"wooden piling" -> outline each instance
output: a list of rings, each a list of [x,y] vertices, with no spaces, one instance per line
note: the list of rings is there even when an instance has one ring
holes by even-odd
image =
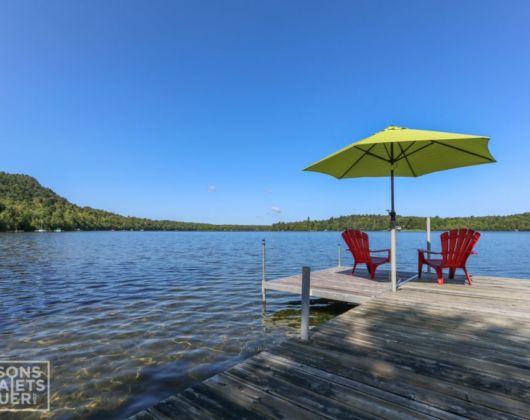
[[[427,240],[426,246],[428,257],[429,259],[431,256],[430,252],[431,250],[431,221],[430,217],[427,217],[426,222],[426,242]],[[429,265],[427,271],[429,273],[431,272],[431,268]]]
[[[310,300],[310,267],[304,266],[302,270],[301,304],[301,340],[306,342],[309,338],[309,322]]]
[[[262,282],[261,286],[262,296],[262,302],[266,304],[266,251],[266,242],[264,238],[262,241]]]

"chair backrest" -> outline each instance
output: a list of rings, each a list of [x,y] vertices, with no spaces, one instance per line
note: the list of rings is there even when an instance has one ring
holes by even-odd
[[[359,230],[347,229],[341,234],[348,247],[356,263],[370,263],[371,261],[369,249],[369,240],[367,234]]]
[[[442,256],[442,265],[445,267],[456,268],[460,268],[464,267],[467,259],[472,252],[475,245],[480,238],[480,233],[470,229],[454,229],[441,234]]]

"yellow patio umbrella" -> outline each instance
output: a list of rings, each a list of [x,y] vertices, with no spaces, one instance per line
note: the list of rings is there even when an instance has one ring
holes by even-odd
[[[391,276],[392,290],[397,290],[395,229],[396,225],[396,216],[394,204],[394,176],[415,177],[430,173],[454,168],[496,162],[488,149],[489,137],[465,134],[411,129],[393,126],[389,126],[385,129],[355,143],[349,145],[309,166],[303,170],[325,173],[338,179],[362,177],[376,177],[391,176],[391,209],[390,213],[391,249]]]

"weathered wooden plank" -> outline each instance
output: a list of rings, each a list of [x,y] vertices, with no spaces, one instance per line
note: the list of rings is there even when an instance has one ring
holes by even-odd
[[[530,337],[520,341],[515,342],[509,339],[504,340],[496,334],[485,336],[479,331],[465,331],[448,328],[441,329],[426,328],[418,323],[402,324],[394,323],[392,318],[386,319],[382,317],[376,319],[372,317],[368,319],[356,319],[354,327],[345,320],[340,323],[334,323],[326,326],[327,331],[333,329],[342,333],[346,333],[353,328],[357,331],[362,331],[368,334],[374,333],[386,338],[390,338],[392,334],[397,334],[402,340],[407,340],[411,337],[416,337],[429,347],[435,348],[460,356],[463,350],[461,346],[455,346],[455,343],[465,343],[466,354],[476,355],[482,359],[492,358],[498,362],[530,369],[530,354],[528,350],[530,346]],[[521,344],[525,345],[519,348]]]
[[[386,280],[379,279],[375,281],[369,279],[356,276],[347,275],[339,274],[341,275],[332,274],[328,276],[319,275],[318,272],[312,276],[312,280],[317,283],[324,283],[328,284],[361,287],[365,286],[368,287],[384,288],[388,286],[388,281]],[[267,283],[275,283],[280,282],[296,284],[300,282],[300,275],[291,277],[267,281]]]
[[[388,414],[390,409],[394,413],[400,415],[404,414],[408,417],[415,417],[418,413],[439,418],[455,418],[455,416],[442,410],[430,406],[380,389],[354,380],[303,364],[294,362],[290,359],[266,352],[250,359],[248,365],[253,370],[262,370],[266,367],[273,371],[277,375],[295,381],[300,386],[305,386],[320,393],[342,401],[355,407],[361,402],[366,406],[364,410],[380,415]],[[379,406],[383,402],[389,402],[391,406],[382,411]],[[407,409],[407,411],[395,413],[396,405]]]
[[[132,419],[137,420],[163,420],[170,419],[185,420],[190,419],[221,418],[229,420],[248,419],[257,419],[264,418],[255,413],[237,405],[217,394],[207,387],[202,384],[198,384],[185,390],[176,396],[172,396],[160,402],[156,405],[135,415]]]
[[[313,335],[312,341],[324,348],[331,350],[342,348],[351,353],[351,357],[375,357],[380,360],[405,366],[417,373],[454,383],[464,384],[468,387],[497,394],[501,394],[512,399],[523,401],[528,400],[530,389],[528,381],[524,381],[519,378],[515,379],[509,378],[502,374],[493,375],[483,372],[488,367],[483,365],[482,370],[476,368],[476,364],[469,368],[452,361],[446,360],[440,352],[434,357],[419,351],[415,355],[411,352],[405,352],[405,345],[397,346],[387,343],[381,348],[376,344],[364,341],[357,338],[338,338],[331,334],[320,333]],[[372,341],[380,343],[382,341],[374,339]]]
[[[437,293],[411,289],[403,289],[398,293],[396,294],[396,298],[403,299],[421,299],[423,300],[431,298],[437,302],[446,302],[451,301],[466,304],[479,306],[488,303],[494,304],[497,303],[511,307],[528,307],[526,300],[520,300],[507,298],[503,298],[496,296],[485,296],[478,293],[473,294],[471,293],[462,294],[454,293],[445,293],[441,292]]]
[[[364,318],[368,316],[372,318],[381,317],[390,318],[396,321],[408,323],[412,325],[418,323],[429,322],[431,328],[441,327],[447,329],[457,329],[462,328],[479,330],[484,334],[490,332],[510,337],[515,341],[519,335],[526,342],[530,334],[530,325],[526,320],[522,320],[497,314],[485,314],[479,311],[469,312],[447,308],[443,305],[444,310],[440,310],[440,306],[433,304],[428,301],[406,301],[389,298],[384,300],[376,299],[364,305],[359,306],[352,310],[331,321],[336,322],[345,321],[349,323],[360,318]]]
[[[204,383],[201,383],[185,390],[176,396],[182,401],[183,399],[195,407],[197,410],[196,412],[190,411],[197,419],[212,418],[220,418],[233,420],[242,419],[258,419],[265,418],[258,413],[241,405],[218,392],[213,388]],[[188,410],[180,410],[185,414],[189,413]],[[175,404],[176,408],[181,406]]]
[[[340,290],[346,292],[362,292],[366,293],[383,292],[389,291],[389,285],[386,283],[364,283],[354,279],[348,280],[349,279],[338,281],[323,281],[312,278],[311,281],[312,286],[316,288],[326,288]],[[266,282],[266,287],[275,287],[275,285],[279,285],[299,287],[301,283],[298,279],[284,279],[280,280],[277,280]]]
[[[220,403],[220,401],[209,398],[205,394],[200,399],[198,403],[185,397],[185,395],[173,396],[158,404],[155,408],[165,416],[169,418],[183,420],[188,418],[191,419],[212,418],[219,415],[222,411],[227,410],[228,412],[229,405]],[[195,391],[187,391],[186,394],[190,394]],[[232,416],[232,409],[230,413],[227,417]]]
[[[493,376],[508,375],[514,379],[518,378],[530,386],[530,362],[528,358],[517,357],[513,356],[512,360],[507,361],[506,356],[497,350],[484,349],[481,353],[471,352],[472,347],[467,345],[467,341],[457,342],[457,347],[454,340],[452,347],[450,342],[442,340],[434,340],[430,342],[421,335],[411,334],[398,329],[376,330],[371,328],[365,329],[357,328],[353,331],[331,327],[317,334],[337,336],[349,343],[353,343],[366,347],[373,346],[390,350],[398,351],[402,354],[409,354],[416,357],[450,363],[468,370],[474,368],[482,373]]]
[[[342,293],[336,292],[331,290],[321,289],[311,287],[310,292],[310,296],[317,297],[351,303],[357,303],[355,304],[363,303],[369,300],[371,297],[364,294]],[[275,285],[272,287],[266,286],[266,290],[273,290],[286,292],[295,294],[300,296],[301,292],[301,288],[297,286],[283,285]]]
[[[360,306],[353,311],[349,312],[349,316],[356,317],[365,313],[373,314],[382,313],[395,316],[407,316],[411,314],[418,317],[429,316],[431,320],[437,322],[438,320],[445,324],[478,323],[489,326],[508,327],[513,336],[518,332],[512,330],[516,327],[524,329],[530,327],[527,321],[508,317],[502,314],[492,313],[488,313],[486,317],[484,312],[479,310],[466,312],[459,308],[451,308],[444,305],[439,305],[436,301],[432,301],[427,299],[419,300],[409,300],[401,299],[400,296],[388,296],[383,299],[372,299],[369,304]],[[342,316],[348,316],[347,313]]]
[[[443,285],[437,285],[437,282],[435,278],[424,278],[423,275],[421,279],[416,278],[406,284],[407,287],[415,286],[416,287],[425,287],[435,285],[437,290],[444,288],[457,290],[461,286],[467,286],[462,290],[486,289],[484,288],[499,289],[506,289],[510,288],[528,291],[530,288],[530,281],[523,279],[510,279],[492,278],[490,279],[482,277],[473,277],[473,282],[471,286],[466,283],[461,283],[458,281],[451,281],[445,282],[445,278]]]
[[[138,413],[131,417],[129,418],[132,420],[165,420],[170,419],[173,417],[168,417],[161,413],[153,407],[152,407]]]
[[[492,276],[487,276],[481,275],[479,276],[473,276],[473,279],[485,284],[505,284],[522,285],[520,286],[527,285],[530,287],[530,285],[528,282],[529,279],[525,278],[512,278]]]
[[[530,311],[524,305],[517,307],[511,304],[499,305],[498,302],[483,300],[479,303],[478,301],[460,299],[456,297],[445,299],[441,297],[435,297],[437,298],[432,300],[428,303],[434,308],[435,307],[439,308],[441,314],[448,310],[458,310],[462,313],[468,312],[480,312],[485,314],[500,315],[511,317],[515,317],[527,320],[530,319]],[[408,296],[404,291],[400,291],[398,296],[392,298],[392,300],[413,303],[421,301],[421,296]],[[428,299],[424,295],[423,300]]]
[[[156,410],[156,419],[176,419],[180,420],[191,419],[198,419],[208,417],[212,417],[220,411],[214,409],[214,411],[207,409],[207,404],[195,405],[182,396],[171,396],[156,405],[153,409]]]
[[[527,309],[530,303],[524,300],[518,299],[512,299],[489,296],[484,296],[478,295],[474,296],[470,295],[448,294],[441,293],[437,294],[429,294],[424,292],[412,290],[407,290],[406,293],[404,291],[400,291],[399,295],[395,297],[395,299],[422,300],[431,299],[435,301],[439,304],[443,304],[449,302],[456,304],[460,307],[474,307],[483,311],[488,309],[497,310],[505,309],[513,311],[518,311]]]
[[[389,318],[403,322],[418,323],[429,322],[435,326],[440,325],[449,328],[459,327],[486,331],[500,329],[494,333],[502,333],[508,336],[527,338],[530,325],[526,320],[499,314],[484,313],[479,310],[471,311],[465,311],[458,308],[452,308],[423,301],[411,301],[389,298],[384,300],[376,299],[363,305],[359,306],[335,319],[330,322],[345,322],[349,323],[360,318]]]
[[[307,407],[303,407],[264,391],[255,386],[250,383],[243,381],[231,375],[230,370],[224,373],[216,375],[206,380],[204,384],[225,398],[238,406],[249,410],[258,415],[268,418],[293,418],[320,419],[323,417]]]
[[[474,345],[487,347],[492,346],[506,352],[508,357],[510,354],[527,356],[528,352],[524,351],[525,347],[529,345],[530,335],[526,328],[521,330],[518,326],[514,326],[515,332],[511,332],[508,326],[498,327],[493,325],[491,328],[474,325],[467,325],[463,323],[450,323],[444,324],[439,321],[432,321],[431,325],[424,331],[424,317],[418,320],[412,319],[413,315],[400,317],[394,313],[384,312],[377,316],[373,314],[365,315],[361,314],[356,318],[352,318],[356,325],[362,325],[367,322],[375,329],[380,326],[384,328],[384,323],[389,328],[400,323],[407,323],[402,327],[405,331],[409,331],[417,330],[416,333],[431,337],[444,337],[449,340],[453,340],[453,343],[464,342],[469,345]],[[351,327],[352,319],[348,317],[336,320],[328,325],[330,327]]]
[[[530,405],[501,396],[494,398],[489,393],[474,389],[470,389],[459,383],[447,382],[439,378],[415,372],[405,366],[386,361],[367,355],[352,354],[348,349],[335,349],[324,348],[315,343],[305,344],[288,341],[274,349],[274,353],[285,357],[289,357],[298,362],[374,386],[384,390],[422,402],[454,414],[472,418],[488,418],[505,416],[508,418],[525,417],[530,409]]]
[[[428,296],[436,294],[438,296],[458,296],[479,299],[487,298],[501,301],[506,300],[528,304],[530,301],[530,292],[518,291],[507,289],[498,288],[496,291],[491,288],[474,288],[471,290],[450,289],[446,287],[441,286],[438,290],[431,287],[416,287],[416,285],[408,285],[403,286],[402,290],[418,292],[424,293]]]
[[[337,293],[348,294],[353,294],[370,297],[389,291],[388,286],[383,289],[360,287],[357,288],[353,287],[334,286],[330,284],[324,284],[316,282],[312,280],[311,283],[311,288],[313,291],[318,290],[323,290]],[[284,290],[298,293],[301,289],[299,282],[285,282],[267,282],[265,288],[272,290]]]
[[[327,418],[349,418],[376,419],[381,418],[364,410],[367,406],[367,402],[363,399],[359,399],[358,404],[354,406],[349,406],[335,399],[330,398],[314,391],[315,386],[308,386],[295,380],[296,374],[286,378],[276,375],[265,367],[255,366],[251,368],[247,365],[240,365],[226,373],[237,378],[279,398],[283,398],[295,405],[308,409],[322,417]],[[354,400],[353,395],[349,400]]]

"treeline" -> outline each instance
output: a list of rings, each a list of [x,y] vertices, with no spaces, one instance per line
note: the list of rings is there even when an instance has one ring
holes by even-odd
[[[51,190],[42,186],[37,180],[27,175],[11,174],[0,172],[0,231],[33,231],[39,229],[52,230],[59,229],[68,231],[75,230],[163,230],[192,231],[199,230],[203,231],[212,230],[269,230],[271,226],[218,225],[199,223],[193,223],[164,220],[153,220],[142,218],[121,216],[113,213],[88,207],[81,207],[71,203]]]
[[[447,230],[465,227],[483,231],[530,231],[530,212],[505,216],[455,217],[431,217],[431,230]],[[309,220],[297,222],[280,222],[272,225],[273,230],[288,231],[305,231],[309,230],[314,231],[340,231],[348,228],[377,231],[378,230],[387,230],[389,227],[389,217],[386,215],[353,215],[349,216],[333,217],[327,220]],[[398,226],[403,230],[425,230],[426,221],[426,217],[408,216],[401,216],[397,215]]]
[[[153,220],[142,218],[121,216],[110,212],[74,205],[51,190],[40,185],[38,181],[30,176],[0,172],[0,231],[33,231],[38,229],[53,230],[160,230],[183,231],[323,231],[338,231],[350,228],[369,230],[386,230],[389,226],[389,219],[387,215],[360,215],[344,216],[316,221],[308,220],[297,222],[281,222],[270,225],[220,225],[162,220]],[[511,230],[530,231],[530,212],[506,216],[466,217],[452,218],[432,217],[431,222],[432,230],[445,230],[461,227],[468,227],[480,230]],[[425,230],[425,217],[398,216],[398,223],[403,230]]]

